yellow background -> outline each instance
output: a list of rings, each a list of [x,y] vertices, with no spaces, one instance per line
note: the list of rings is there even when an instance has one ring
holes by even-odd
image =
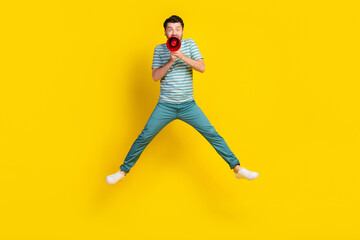
[[[359,239],[359,132],[359,7],[352,1],[182,1],[7,1],[1,4],[1,93],[1,175],[1,214],[0,239],[280,239]],[[204,58],[206,69],[204,73],[194,72],[194,96],[197,103],[246,169],[259,172],[259,178],[253,181],[238,180],[225,162],[199,132],[177,119],[164,128],[147,147],[124,181],[109,186],[104,177],[117,171],[133,143],[144,127],[158,100],[161,83],[152,81],[151,72],[152,56],[155,46],[166,42],[162,23],[173,14],[178,14],[185,22],[183,39],[190,38],[195,40]]]

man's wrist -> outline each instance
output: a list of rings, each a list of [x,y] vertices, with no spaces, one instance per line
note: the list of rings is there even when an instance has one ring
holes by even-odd
[[[183,58],[179,58],[184,61],[187,57],[185,54],[181,57]]]

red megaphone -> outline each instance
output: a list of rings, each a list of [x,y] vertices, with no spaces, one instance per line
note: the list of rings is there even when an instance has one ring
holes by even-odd
[[[174,36],[169,38],[168,39],[166,45],[169,50],[171,51],[175,51],[179,50],[181,46],[181,42],[180,39]]]

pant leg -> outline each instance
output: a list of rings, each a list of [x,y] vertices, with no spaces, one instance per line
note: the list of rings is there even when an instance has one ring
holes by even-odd
[[[226,162],[230,167],[231,170],[235,165],[240,164],[239,160],[237,158],[234,154],[230,149],[224,139],[222,138],[211,124],[203,112],[198,106],[194,100],[187,105],[180,109],[179,114],[179,119],[189,124],[196,129],[199,133],[203,135],[207,140],[214,148],[217,152]]]
[[[119,168],[127,174],[137,161],[143,151],[146,147],[163,128],[172,121],[176,119],[177,113],[175,109],[169,107],[165,104],[158,102],[158,103],[153,111],[144,128],[137,138],[133,144],[126,157],[123,164]]]

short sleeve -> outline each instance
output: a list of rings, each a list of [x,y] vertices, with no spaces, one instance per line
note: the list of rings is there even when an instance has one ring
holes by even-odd
[[[161,61],[160,57],[159,48],[157,47],[156,46],[154,50],[153,57],[152,68],[157,68],[161,67]]]
[[[191,57],[192,59],[197,60],[203,58],[199,50],[197,45],[193,39],[190,39],[190,45]]]

